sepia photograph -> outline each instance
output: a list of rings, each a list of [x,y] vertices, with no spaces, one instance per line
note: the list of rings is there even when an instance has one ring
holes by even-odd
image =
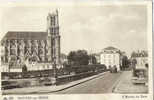
[[[114,95],[123,94],[144,94],[148,99],[152,91],[152,56],[152,19],[150,16],[152,9],[151,3],[128,3],[105,3],[104,4],[98,3],[67,3],[69,4],[61,3],[53,3],[45,5],[28,5],[14,4],[7,6],[0,6],[0,58],[1,66],[0,64],[1,72],[1,92],[3,96],[16,95],[37,95],[44,94],[48,95],[79,94],[116,94]],[[18,99],[16,100],[29,100],[27,99]],[[6,100],[15,100],[13,99],[3,99]],[[41,98],[36,100],[42,100]]]

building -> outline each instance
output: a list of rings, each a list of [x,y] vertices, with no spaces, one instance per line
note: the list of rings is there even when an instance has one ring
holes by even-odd
[[[58,15],[58,11],[51,13],[48,14],[47,19],[47,30],[43,32],[24,31],[8,31],[1,41],[1,62],[3,71],[12,71],[10,70],[15,69],[14,71],[22,68],[22,65],[26,65],[29,71],[30,70],[35,70],[52,69],[53,61],[58,66],[60,66],[60,41],[59,28]]]
[[[134,59],[136,62],[136,68],[145,68],[145,65],[148,64],[148,55],[147,51],[141,50],[142,51],[133,52],[131,56],[131,60],[133,61]]]
[[[116,48],[109,46],[111,47],[104,48],[100,54],[100,63],[106,65],[106,66],[108,70],[110,66],[111,67],[116,66],[118,71],[120,70],[121,60],[121,59],[120,55],[121,57],[120,50]]]

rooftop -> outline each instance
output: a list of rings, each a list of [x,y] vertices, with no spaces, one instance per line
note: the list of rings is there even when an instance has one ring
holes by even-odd
[[[105,48],[104,48],[101,53],[120,53],[120,50],[114,47],[110,46]]]
[[[120,50],[114,47],[110,46],[103,49],[104,50]]]
[[[32,31],[8,31],[4,37],[2,38],[5,39],[35,39],[33,40],[37,39],[35,40],[41,40],[46,39],[47,33],[48,32],[38,32],[34,31],[36,32]]]

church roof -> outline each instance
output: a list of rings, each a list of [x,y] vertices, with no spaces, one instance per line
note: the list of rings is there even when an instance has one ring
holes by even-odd
[[[27,31],[8,31],[4,37],[3,39],[27,39],[40,40],[46,39],[47,35],[47,32],[41,32]]]

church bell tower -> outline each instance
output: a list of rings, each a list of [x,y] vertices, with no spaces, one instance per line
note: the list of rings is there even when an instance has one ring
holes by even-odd
[[[50,51],[51,62],[53,62],[55,59],[55,63],[59,65],[60,63],[60,42],[59,27],[58,12],[58,10],[55,11],[57,12],[50,13],[48,14],[47,19],[47,32],[48,36],[47,41],[49,42],[50,46],[49,45]]]

